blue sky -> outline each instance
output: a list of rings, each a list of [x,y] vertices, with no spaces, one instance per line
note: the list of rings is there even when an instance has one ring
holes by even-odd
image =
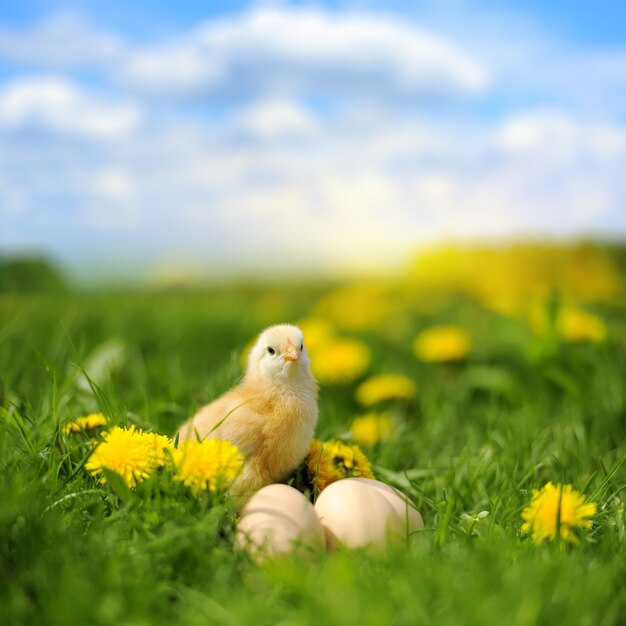
[[[617,2],[314,2],[24,2],[6,5],[0,13],[0,252],[45,251],[81,278],[127,272],[149,277],[166,272],[283,271],[383,271],[400,265],[419,247],[450,239],[508,239],[521,236],[570,237],[590,235],[623,237],[626,232],[626,31],[626,10]]]

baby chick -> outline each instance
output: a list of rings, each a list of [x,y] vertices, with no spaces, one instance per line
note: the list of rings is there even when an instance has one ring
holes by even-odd
[[[318,417],[317,384],[311,371],[302,331],[295,326],[283,324],[269,327],[261,333],[249,356],[247,370],[240,384],[203,408],[180,428],[179,440],[213,438],[229,440],[238,446],[245,458],[243,471],[231,488],[231,493],[250,493],[284,478],[297,467],[305,456],[313,436]]]

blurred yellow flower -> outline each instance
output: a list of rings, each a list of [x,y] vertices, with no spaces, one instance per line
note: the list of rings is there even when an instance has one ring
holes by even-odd
[[[382,285],[365,283],[350,285],[336,289],[320,299],[315,308],[316,314],[329,319],[342,329],[352,331],[358,331],[378,328],[393,312],[395,307],[395,301],[390,296],[388,288]]]
[[[350,432],[353,439],[361,445],[368,446],[372,446],[381,441],[388,441],[393,436],[395,428],[392,417],[387,413],[370,413],[355,418],[350,427]]]
[[[607,335],[607,329],[603,320],[598,316],[571,305],[567,304],[556,311],[556,332],[561,339],[572,342],[589,341],[601,342],[605,340]],[[537,335],[544,335],[548,333],[550,328],[548,304],[544,301],[535,301],[532,305],[529,315],[529,325]]]
[[[303,331],[306,346],[309,354],[313,353],[321,347],[333,340],[335,333],[335,329],[329,321],[321,318],[307,318],[295,323]]]
[[[481,302],[484,307],[504,317],[517,318],[524,316],[526,301],[521,299],[517,296],[505,293],[497,293],[495,294],[488,294],[481,297]]]
[[[528,300],[536,297],[545,298],[556,289],[564,298],[587,301],[608,301],[623,290],[623,282],[618,267],[602,247],[586,244],[569,246],[532,242],[519,242],[505,246],[444,246],[422,252],[415,260],[411,276],[414,290],[424,293],[462,293],[474,295],[481,301],[516,313],[519,307],[523,308]]]
[[[166,436],[153,433],[144,433],[143,436],[151,443],[154,462],[157,467],[163,466],[171,457],[174,447],[170,439]]]
[[[381,374],[369,378],[360,384],[356,390],[355,395],[358,402],[362,405],[367,406],[391,399],[412,399],[415,395],[415,384],[412,379],[404,375],[398,374]]]
[[[146,434],[132,426],[127,429],[115,427],[110,431],[103,434],[104,441],[97,446],[87,461],[85,467],[92,475],[97,476],[103,474],[105,469],[119,474],[131,489],[153,474],[155,470],[163,464],[158,448],[161,442],[157,444],[154,435]],[[106,476],[102,475],[100,479],[101,484],[106,482]]]
[[[305,460],[309,482],[315,493],[319,493],[330,484],[343,478],[354,477],[375,478],[369,461],[358,446],[343,443],[333,440],[324,442],[314,439],[311,444]]]
[[[529,300],[526,315],[527,322],[531,330],[538,335],[544,335],[548,333],[550,329],[550,318],[548,301],[544,298],[536,298]]]
[[[433,326],[421,332],[416,338],[413,346],[415,355],[422,361],[433,362],[444,362],[461,360],[467,357],[470,351],[471,343],[469,336],[466,331],[460,328],[452,326]]]
[[[100,413],[94,413],[83,417],[78,418],[70,423],[66,424],[63,430],[66,434],[84,432],[96,429],[97,428],[105,425],[109,422],[106,417]]]
[[[606,339],[607,331],[605,323],[600,317],[585,311],[571,307],[564,307],[559,312],[557,318],[557,333],[564,339],[568,341],[591,341],[600,342]]]
[[[585,503],[583,496],[569,485],[553,484],[549,482],[540,490],[534,490],[530,505],[523,510],[522,515],[524,522],[521,528],[522,533],[531,534],[532,540],[536,543],[540,543],[545,540],[554,540],[557,536],[557,531],[561,539],[574,543],[578,543],[578,538],[575,533],[575,528],[591,528],[592,522],[586,518],[592,517],[596,512],[598,506],[594,503]]]
[[[206,491],[214,492],[226,489],[239,474],[243,466],[244,458],[235,445],[231,441],[212,439],[199,441],[191,440],[182,443],[173,453],[175,472],[174,478],[190,488],[195,492]]]
[[[369,365],[371,357],[369,348],[363,343],[355,339],[345,338],[338,338],[330,342],[323,344],[318,348],[314,350],[311,356],[311,364],[314,375],[320,383],[348,383],[362,376],[366,371]]]

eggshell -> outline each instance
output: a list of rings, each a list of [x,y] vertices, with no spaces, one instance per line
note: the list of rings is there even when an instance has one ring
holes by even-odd
[[[272,484],[261,489],[252,496],[243,509],[236,531],[236,544],[249,550],[252,556],[260,560],[266,557],[289,552],[298,545],[311,549],[323,548],[325,542],[323,529],[319,519],[312,505],[302,493],[292,487],[282,484]]]
[[[359,482],[368,486],[374,489],[381,495],[387,499],[399,516],[402,522],[405,534],[411,534],[424,528],[423,518],[406,494],[397,489],[378,480],[363,478],[348,478],[344,480]]]
[[[329,485],[318,497],[315,507],[325,531],[327,546],[331,548],[339,544],[349,547],[369,546],[375,549],[385,549],[390,542],[395,543],[405,534],[401,519],[387,499],[369,485],[348,479],[343,479]]]

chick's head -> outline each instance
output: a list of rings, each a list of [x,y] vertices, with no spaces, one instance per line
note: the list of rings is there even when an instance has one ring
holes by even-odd
[[[312,376],[310,369],[310,362],[304,342],[304,335],[298,327],[286,324],[282,324],[269,327],[261,333],[249,356],[248,365],[248,374],[253,375],[259,375],[265,378],[280,380],[295,378],[301,376]]]

